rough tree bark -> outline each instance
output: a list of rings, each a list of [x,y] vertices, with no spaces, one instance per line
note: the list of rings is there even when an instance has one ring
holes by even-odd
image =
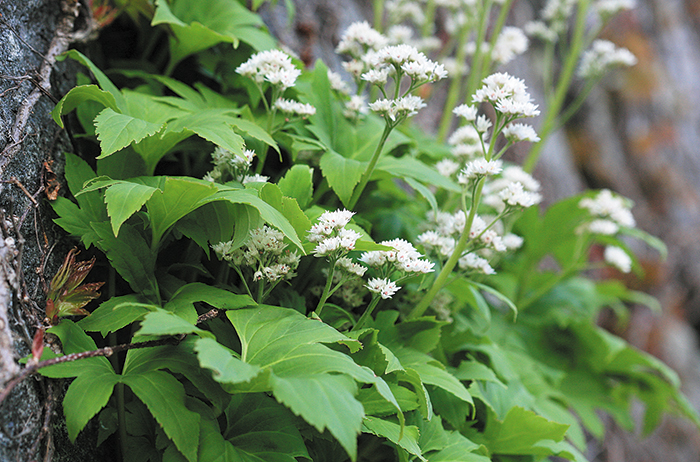
[[[0,0],[0,231],[0,386],[4,386],[8,377],[18,370],[18,360],[30,352],[33,336],[44,320],[44,305],[46,286],[66,252],[66,246],[51,220],[52,212],[48,202],[61,178],[64,151],[71,149],[66,135],[52,120],[50,113],[58,99],[74,85],[76,69],[55,61],[56,56],[67,49],[76,36],[76,24],[81,27],[80,6],[77,0]],[[0,461],[58,460],[83,461],[96,460],[93,441],[71,444],[61,423],[60,398],[63,392],[61,382],[30,378],[16,387],[0,408]]]

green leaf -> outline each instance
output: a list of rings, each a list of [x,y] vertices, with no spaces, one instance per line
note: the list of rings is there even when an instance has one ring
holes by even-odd
[[[40,373],[45,376],[54,378],[71,377],[78,377],[70,384],[63,401],[63,406],[69,438],[73,441],[88,422],[93,417],[106,405],[112,393],[112,389],[119,380],[107,358],[103,356],[96,356],[75,361],[58,364],[40,369]],[[63,319],[59,325],[50,328],[47,332],[57,335],[61,341],[65,354],[77,353],[96,350],[96,346],[93,340],[79,327],[69,320]]]
[[[305,209],[311,202],[313,191],[313,169],[305,165],[296,164],[292,167],[279,182],[278,185],[284,195],[296,199],[301,209]]]
[[[413,426],[406,426],[402,428],[399,424],[393,422],[388,420],[375,417],[365,417],[363,420],[363,432],[373,434],[377,436],[385,438],[412,454],[416,456],[423,461],[428,461],[421,455],[421,449],[418,444],[419,432],[417,427]]]
[[[124,296],[114,297],[104,302],[88,316],[80,320],[77,324],[85,331],[98,331],[104,336],[111,332],[115,332],[137,320],[141,319],[146,314],[159,307],[155,305],[142,303],[142,299],[138,295],[132,294]]]
[[[58,102],[52,113],[54,121],[62,128],[64,128],[63,122],[61,116],[70,112],[86,101],[95,101],[118,112],[118,109],[114,95],[106,91],[102,90],[97,85],[82,85],[73,88]]]
[[[329,150],[320,158],[320,165],[323,175],[327,180],[329,185],[344,204],[348,203],[355,187],[359,182],[369,163],[346,158],[334,151]]]
[[[248,382],[257,376],[262,369],[260,367],[246,363],[235,357],[231,351],[211,338],[201,338],[196,341],[195,349],[201,367],[212,370],[214,380],[223,383],[228,383],[232,384]]]
[[[456,431],[447,432],[447,441],[444,448],[436,452],[429,454],[428,457],[431,462],[488,462],[492,460],[491,458],[472,452],[479,447],[474,443]]]
[[[105,90],[111,94],[116,102],[118,108],[122,108],[124,103],[122,94],[118,88],[111,82],[107,76],[84,55],[75,49],[67,51],[58,57],[57,58],[58,61],[62,61],[66,58],[70,58],[75,60],[87,67],[92,73],[102,89]]]
[[[107,358],[100,356],[81,359],[83,360],[57,364],[40,369],[40,373],[45,376],[54,378],[75,377],[83,374],[98,375],[100,376],[105,375],[114,374],[113,369]],[[57,335],[61,341],[64,354],[78,353],[96,350],[97,348],[94,342],[83,330],[70,320],[66,319],[62,319],[58,325],[50,328],[47,332]]]
[[[296,420],[290,411],[264,394],[253,394],[251,395],[234,395],[225,413],[227,422],[224,437],[235,446],[237,451],[245,453],[241,456],[252,462],[265,462],[272,460],[279,462],[296,462],[298,457],[309,458],[304,441],[298,429]]]
[[[562,441],[569,426],[547,420],[531,411],[515,406],[509,410],[503,422],[493,419],[488,420],[483,436],[487,439],[486,444],[492,454],[517,455],[538,453],[535,447],[542,440]]]
[[[127,374],[122,377],[122,382],[129,386],[134,393],[148,408],[155,419],[161,426],[167,435],[175,444],[178,450],[191,462],[196,462],[199,442],[199,433],[200,415],[189,410],[185,405],[185,391],[183,385],[171,375],[162,371],[152,371],[146,373],[133,375]]]
[[[320,431],[327,428],[343,447],[353,461],[357,458],[357,436],[361,430],[362,419],[364,412],[362,405],[353,397],[357,392],[357,386],[353,379],[344,375],[316,374],[303,377],[280,378],[275,376],[271,377],[275,397],[297,415],[301,416],[310,424]]]
[[[160,191],[152,195],[146,204],[151,224],[153,247],[157,246],[163,236],[168,230],[173,225],[180,219],[204,204],[203,200],[215,194],[217,189],[211,182],[185,177],[167,177],[145,178],[139,180],[153,187],[157,187]]]
[[[174,0],[169,4],[164,0],[156,0],[156,10],[151,25],[165,24],[169,25],[174,35],[170,40],[171,54],[169,68],[173,69],[176,64],[186,57],[190,55],[206,49],[218,43],[232,43],[234,47],[238,47],[239,37],[243,37],[238,29],[247,26],[261,26],[262,22],[258,15],[251,12],[239,3],[223,0],[203,0],[195,3],[179,0]]]
[[[405,156],[398,158],[388,156],[384,156],[379,159],[376,166],[376,170],[381,170],[391,174],[397,177],[407,177],[454,192],[459,192],[463,189],[451,180],[417,159],[409,156]]]
[[[271,390],[275,397],[320,431],[327,428],[353,459],[356,452],[356,435],[360,429],[363,410],[361,403],[354,398],[356,387],[354,380],[374,384],[385,399],[393,403],[398,411],[399,406],[385,382],[368,369],[357,365],[349,356],[319,343],[342,343],[356,350],[359,344],[321,322],[307,318],[295,310],[264,306],[253,309],[229,310],[227,316],[236,329],[241,343],[241,360],[266,370],[268,374],[260,374],[247,386],[238,385],[232,388],[239,391],[262,391]]]
[[[107,212],[111,219],[112,227],[115,237],[117,237],[121,226],[124,222],[142,207],[152,196],[158,189],[141,184],[128,182],[121,182],[108,187],[105,193],[105,201],[107,205]]]
[[[437,214],[439,210],[438,207],[437,200],[431,190],[416,180],[410,177],[404,177],[403,179],[415,190],[421,194],[428,202],[434,214]]]
[[[269,224],[282,232],[295,245],[303,252],[303,247],[292,224],[276,209],[257,196],[257,191],[253,189],[225,189],[205,199],[206,203],[221,200],[236,204],[246,204],[251,206],[258,210],[262,219]]]
[[[223,310],[236,309],[254,305],[256,304],[252,298],[248,295],[244,295],[234,294],[226,290],[201,283],[192,283],[183,286],[173,295],[168,303],[164,306],[165,310],[174,312],[176,314],[190,310],[194,310],[193,305],[196,302],[204,302]]]
[[[119,381],[119,377],[111,369],[100,374],[94,373],[84,373],[77,377],[69,386],[62,403],[65,416],[69,439],[74,442],[80,432],[85,426],[108,402],[114,387]]]
[[[162,124],[153,123],[124,114],[117,113],[112,108],[105,108],[95,119],[96,132],[100,143],[102,154],[97,158],[104,158],[123,148],[148,136],[153,135],[161,130],[163,126]]]
[[[196,321],[196,312],[194,320],[186,320],[179,316],[171,312],[162,309],[158,309],[147,314],[141,323],[141,327],[135,335],[147,336],[154,335],[160,336],[165,335],[190,334],[193,333],[205,338],[214,338],[213,333],[197,328],[194,324]]]
[[[294,228],[297,236],[305,236],[308,231],[311,227],[311,222],[298,205],[296,199],[288,197],[283,197],[281,189],[275,184],[267,183],[260,189],[260,198],[280,211]]]
[[[90,223],[99,239],[96,244],[106,255],[114,268],[129,284],[134,291],[146,297],[150,300],[157,300],[159,291],[155,275],[155,256],[141,234],[133,227],[125,223],[120,229],[120,237],[115,237],[109,223]]]

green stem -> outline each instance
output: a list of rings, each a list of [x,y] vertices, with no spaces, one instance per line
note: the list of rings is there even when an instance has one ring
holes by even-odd
[[[362,328],[367,321],[367,320],[371,318],[371,315],[378,303],[381,298],[380,295],[374,295],[374,296],[368,307],[362,315],[351,331],[356,331]]]
[[[127,429],[125,405],[124,392],[124,383],[116,383],[117,410],[118,416],[119,437],[121,453],[123,462],[128,462],[126,458],[127,450]]]
[[[384,1],[385,0],[374,0],[374,29],[382,33],[383,25]]]
[[[457,71],[454,76],[451,76],[450,84],[438,131],[438,141],[444,142],[452,125],[453,115],[452,111],[456,106],[460,96],[460,90],[463,82],[462,67],[466,61],[466,46],[471,30],[470,24],[467,21],[459,33],[459,38],[456,47],[456,52],[455,61],[457,64]]]
[[[479,26],[478,35],[476,41],[477,46],[476,47],[474,56],[472,60],[472,71],[470,74],[467,84],[464,98],[468,99],[476,90],[477,85],[481,82],[484,76],[481,74],[482,60],[482,50],[480,44],[484,42],[488,27],[488,20],[490,13],[492,2],[488,2],[481,8],[479,19]]]
[[[368,166],[359,183],[355,189],[348,204],[348,209],[353,210],[366,186],[373,172],[379,157],[389,135],[394,126],[389,120],[387,120],[381,138]]]
[[[324,306],[326,301],[331,294],[331,287],[334,274],[335,265],[337,260],[332,262],[331,263],[324,290],[320,298],[315,311],[318,316],[320,317],[321,312]]]
[[[491,32],[491,37],[489,43],[489,52],[482,64],[479,73],[481,77],[490,72],[492,61],[492,55],[495,44],[504,26],[510,10],[510,6],[513,0],[506,0],[503,5],[501,5],[498,17],[496,23]]]
[[[586,42],[585,37],[586,16],[589,8],[590,0],[582,0],[578,6],[576,22],[571,45],[569,51],[566,55],[566,59],[553,97],[547,110],[544,122],[539,130],[540,141],[534,145],[524,163],[523,168],[526,172],[532,172],[540,156],[547,138],[558,125],[558,119],[567,93],[571,85],[575,69],[584,46]]]
[[[484,178],[480,178],[475,185],[475,190],[471,202],[471,208],[465,224],[465,226],[452,254],[444,265],[438,276],[431,287],[421,300],[408,315],[407,319],[411,320],[422,316],[430,305],[435,297],[445,285],[454,268],[461,257],[467,246],[471,229],[476,213],[477,207],[481,200],[481,196],[484,184]]]
[[[436,9],[436,4],[435,0],[428,0],[425,7],[425,11],[424,16],[425,20],[422,26],[421,31],[421,35],[423,38],[427,37],[432,34]]]

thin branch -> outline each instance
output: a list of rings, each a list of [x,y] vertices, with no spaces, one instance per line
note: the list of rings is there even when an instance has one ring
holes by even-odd
[[[37,362],[30,361],[28,365],[12,379],[8,381],[5,387],[0,393],[0,405],[16,385],[42,368],[54,365],[93,357],[109,357],[118,352],[134,349],[146,348],[171,344],[178,344],[184,337],[184,335],[176,337],[171,337],[143,342],[135,343],[123,344],[112,347],[106,347],[94,350],[70,354]]]

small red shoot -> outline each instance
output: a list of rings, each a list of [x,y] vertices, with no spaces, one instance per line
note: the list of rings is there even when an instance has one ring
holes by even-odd
[[[74,261],[79,252],[75,247],[69,251],[62,266],[51,281],[47,295],[46,314],[51,324],[56,326],[59,317],[77,315],[89,315],[88,311],[83,308],[86,304],[100,295],[98,291],[104,282],[81,284],[96,262],[94,257],[87,261]]]

